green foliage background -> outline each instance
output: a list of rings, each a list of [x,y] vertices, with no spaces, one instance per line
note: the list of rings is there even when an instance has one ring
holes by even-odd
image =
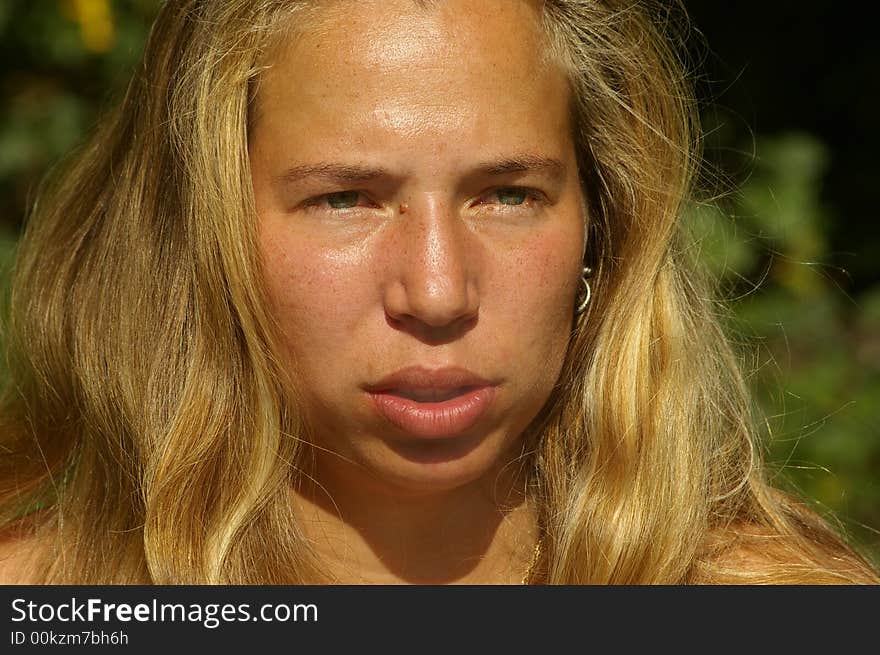
[[[739,345],[757,400],[766,416],[766,456],[781,484],[793,483],[822,509],[834,512],[857,540],[880,559],[880,420],[880,287],[877,262],[871,259],[880,246],[878,232],[863,232],[855,261],[840,263],[837,205],[829,201],[823,184],[838,159],[819,134],[778,125],[768,131],[757,131],[734,109],[714,101],[718,83],[734,85],[737,70],[699,87],[706,95],[707,163],[715,168],[711,180],[728,179],[721,196],[695,205],[688,217],[703,258],[722,280],[722,288],[731,305],[730,332]],[[94,128],[103,111],[119,97],[141,53],[158,0],[16,0],[0,3],[0,90],[0,264],[5,272],[38,180]],[[728,21],[724,4],[693,1],[686,3],[708,23]],[[722,56],[711,52],[711,33],[695,50],[704,64]],[[856,276],[846,269],[852,263]]]

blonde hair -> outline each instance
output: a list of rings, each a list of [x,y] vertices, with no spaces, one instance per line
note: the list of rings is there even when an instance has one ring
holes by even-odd
[[[306,428],[295,410],[295,380],[287,379],[261,280],[247,149],[248,126],[260,72],[295,11],[314,3],[283,0],[171,0],[163,7],[125,100],[68,168],[42,193],[23,238],[14,279],[8,328],[9,374],[0,427],[4,453],[0,474],[0,522],[31,514],[50,544],[38,572],[42,581],[65,583],[300,583],[321,577],[292,514],[289,490],[298,478]],[[523,437],[544,547],[532,581],[554,584],[620,583],[877,581],[872,570],[818,516],[767,484],[762,471],[746,386],[719,324],[707,281],[697,273],[678,220],[690,194],[699,145],[695,113],[674,44],[660,26],[670,15],[643,2],[544,0],[542,15],[549,46],[568,72],[574,92],[573,121],[590,218],[587,260],[594,269],[592,306],[576,325],[557,390]]]

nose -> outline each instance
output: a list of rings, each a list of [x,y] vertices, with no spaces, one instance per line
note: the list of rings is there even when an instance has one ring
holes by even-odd
[[[467,227],[451,208],[438,199],[426,198],[419,202],[409,201],[406,213],[398,217],[393,243],[389,244],[392,273],[384,294],[386,318],[394,327],[407,331],[423,341],[437,343],[453,340],[475,325],[480,303],[476,275],[476,246]]]

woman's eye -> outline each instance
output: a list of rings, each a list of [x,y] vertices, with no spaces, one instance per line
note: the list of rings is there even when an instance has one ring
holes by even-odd
[[[312,197],[303,203],[303,208],[309,211],[340,212],[363,208],[374,208],[375,206],[366,194],[360,191],[354,190],[347,190],[323,194]]]
[[[526,208],[537,207],[544,198],[543,194],[539,191],[524,187],[503,187],[494,189],[484,194],[475,204],[479,206],[484,206],[488,208],[494,206],[501,209],[508,208]]]
[[[495,194],[500,204],[507,205],[521,205],[527,201],[529,194],[524,189],[512,188],[499,189]]]
[[[324,198],[329,206],[333,209],[346,209],[358,206],[361,194],[356,191],[345,191],[327,194]]]

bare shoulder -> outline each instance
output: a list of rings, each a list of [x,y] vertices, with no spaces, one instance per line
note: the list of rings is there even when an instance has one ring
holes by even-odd
[[[762,525],[740,523],[713,532],[710,537],[702,554],[700,568],[702,581],[729,584],[880,584],[880,578],[872,565],[829,530],[818,533],[784,534]]]
[[[32,584],[36,583],[37,562],[41,554],[45,552],[46,540],[37,530],[38,522],[32,518],[25,518],[11,522],[0,529],[0,584]]]

